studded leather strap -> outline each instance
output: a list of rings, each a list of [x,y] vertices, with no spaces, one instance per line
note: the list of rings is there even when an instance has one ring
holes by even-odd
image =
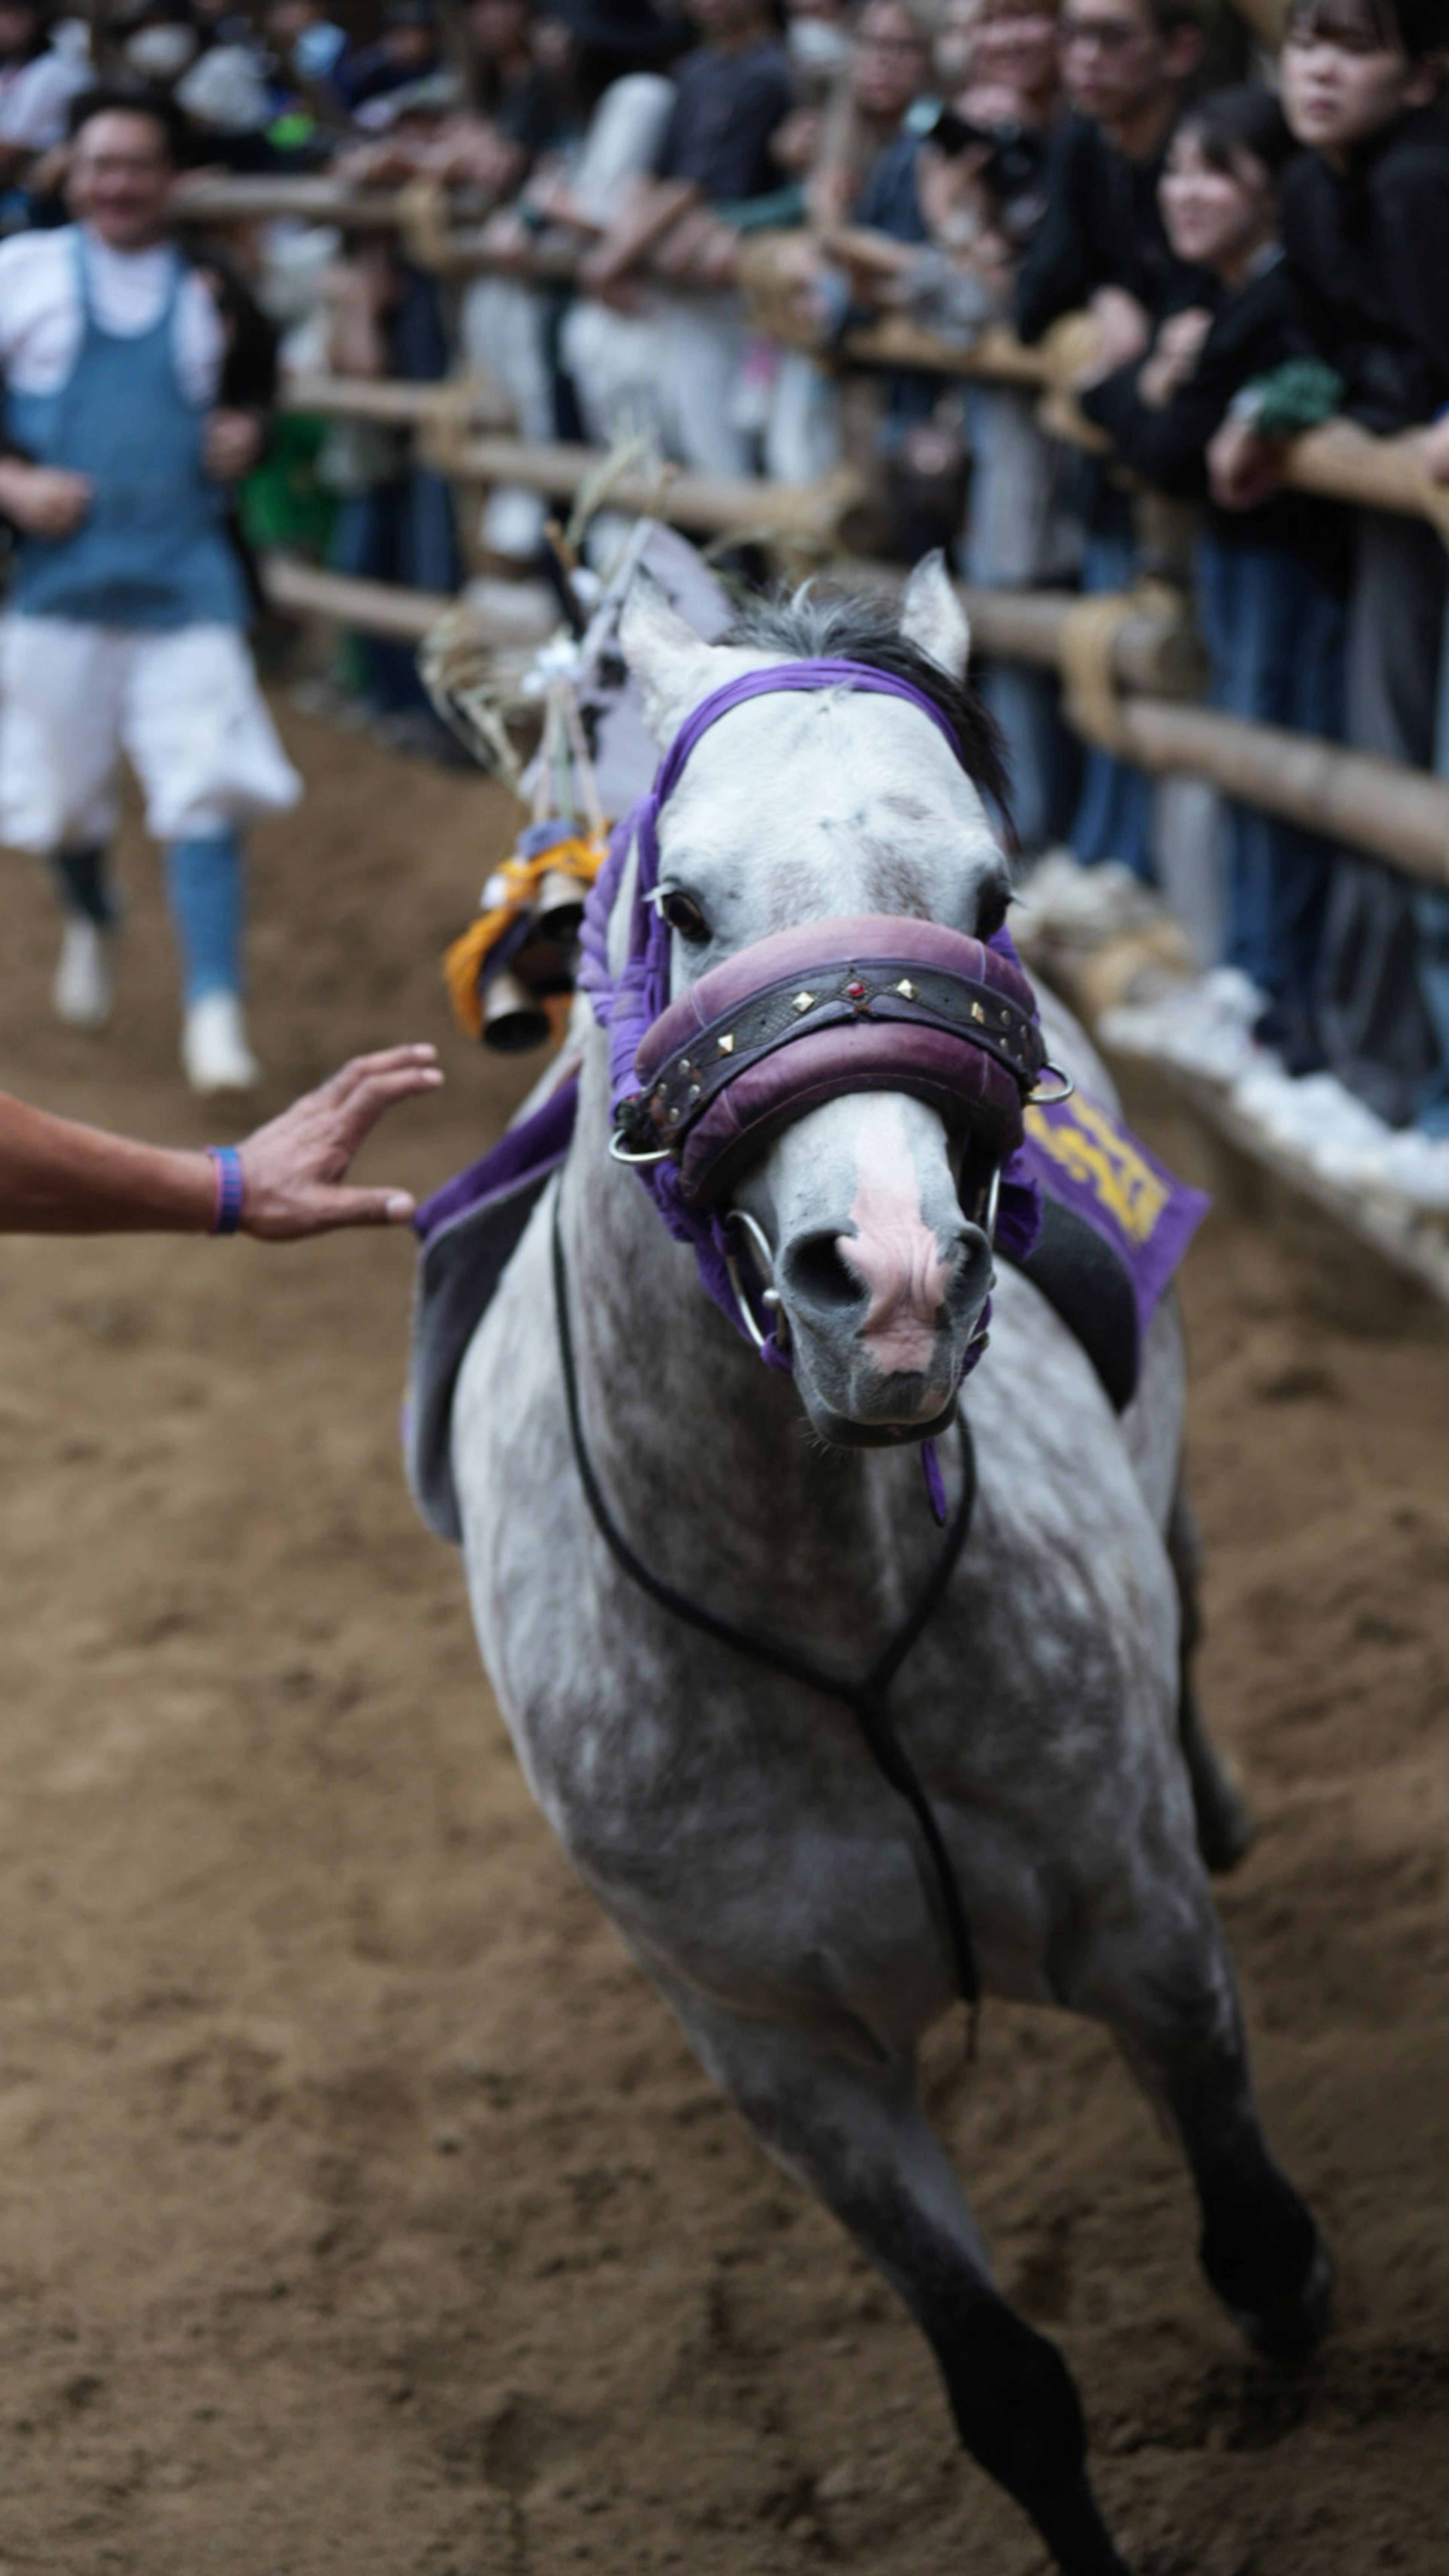
[[[1046,1061],[1040,1029],[1026,1010],[983,978],[905,958],[873,957],[863,965],[838,956],[761,988],[734,1007],[690,1031],[685,1041],[653,1063],[647,1036],[635,1061],[641,1084],[637,1103],[661,1144],[677,1147],[719,1094],[746,1069],[795,1039],[853,1023],[909,1022],[968,1040],[1011,1072],[1024,1096],[1033,1089]]]

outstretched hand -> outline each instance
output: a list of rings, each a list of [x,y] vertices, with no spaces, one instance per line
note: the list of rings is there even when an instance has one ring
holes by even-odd
[[[344,1227],[405,1223],[415,1211],[412,1195],[396,1188],[344,1187],[350,1163],[382,1116],[399,1101],[440,1087],[444,1078],[433,1046],[418,1043],[351,1060],[334,1076],[242,1142],[240,1150],[243,1185],[241,1231],[265,1240],[296,1240]]]

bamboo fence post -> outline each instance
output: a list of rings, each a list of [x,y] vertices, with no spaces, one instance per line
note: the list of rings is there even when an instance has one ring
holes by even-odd
[[[991,325],[967,346],[941,337],[905,316],[889,315],[848,334],[839,351],[830,350],[794,310],[795,282],[783,247],[793,236],[762,235],[740,243],[736,281],[765,328],[787,345],[807,350],[827,365],[913,368],[971,379],[1041,389],[1048,402],[1043,424],[1056,436],[1103,453],[1109,444],[1071,400],[1070,377],[1081,361],[1087,317],[1066,316],[1039,347],[1023,348],[1003,325]],[[492,263],[484,235],[466,221],[470,206],[481,212],[475,192],[444,193],[433,181],[402,188],[354,188],[327,177],[210,178],[182,184],[175,199],[180,220],[220,226],[286,215],[354,230],[401,230],[419,264],[451,277],[486,271]],[[1420,463],[1414,438],[1374,439],[1348,421],[1334,421],[1293,441],[1285,460],[1288,487],[1358,506],[1425,518],[1449,544],[1449,489],[1432,483]],[[528,274],[540,281],[568,280],[576,271],[577,250],[570,242],[543,240],[528,261]],[[1277,10],[1279,0],[1241,0],[1248,16]]]
[[[1395,762],[1160,696],[1118,692],[1097,737],[1154,774],[1183,773],[1331,839],[1344,840],[1428,884],[1449,885],[1449,784]],[[264,585],[274,605],[298,614],[313,613],[402,641],[419,642],[455,603],[445,597],[330,573],[271,554],[263,560]],[[964,596],[981,644],[1005,658],[1061,668],[1071,623],[1082,616],[1082,604],[1071,596],[968,592]],[[1102,625],[1098,646],[1108,651],[1106,684],[1188,685],[1182,634],[1149,605],[1130,600],[1087,605],[1117,609],[1116,626]]]
[[[630,514],[655,515],[696,534],[755,537],[777,543],[823,548],[835,543],[841,518],[862,496],[862,480],[851,468],[840,468],[810,484],[769,483],[750,478],[637,468],[622,473],[609,485],[608,505]],[[443,470],[484,486],[512,483],[555,501],[570,501],[586,479],[608,465],[606,453],[576,444],[537,445],[518,439],[489,436],[461,441],[440,463]]]
[[[373,422],[383,426],[423,430],[457,419],[463,430],[512,428],[513,411],[501,389],[483,377],[454,377],[431,383],[357,377],[325,372],[296,374],[282,378],[277,407],[285,412]]]

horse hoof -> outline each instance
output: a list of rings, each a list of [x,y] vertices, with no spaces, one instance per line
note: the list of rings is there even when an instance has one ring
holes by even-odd
[[[1299,2289],[1258,2311],[1236,2311],[1236,2320],[1247,2341],[1265,2358],[1289,2362],[1305,2359],[1324,2334],[1332,2320],[1334,2268],[1327,2246],[1319,2236],[1308,2272]]]

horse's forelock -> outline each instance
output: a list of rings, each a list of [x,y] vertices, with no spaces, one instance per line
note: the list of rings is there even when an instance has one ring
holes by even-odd
[[[1006,748],[999,726],[968,677],[956,679],[901,633],[893,603],[864,596],[819,591],[809,583],[792,594],[750,604],[720,640],[723,645],[750,650],[770,650],[787,659],[843,659],[856,661],[910,683],[932,702],[949,725],[963,770],[998,811],[1007,852],[1015,859],[1021,849],[1010,809],[1010,777]]]

